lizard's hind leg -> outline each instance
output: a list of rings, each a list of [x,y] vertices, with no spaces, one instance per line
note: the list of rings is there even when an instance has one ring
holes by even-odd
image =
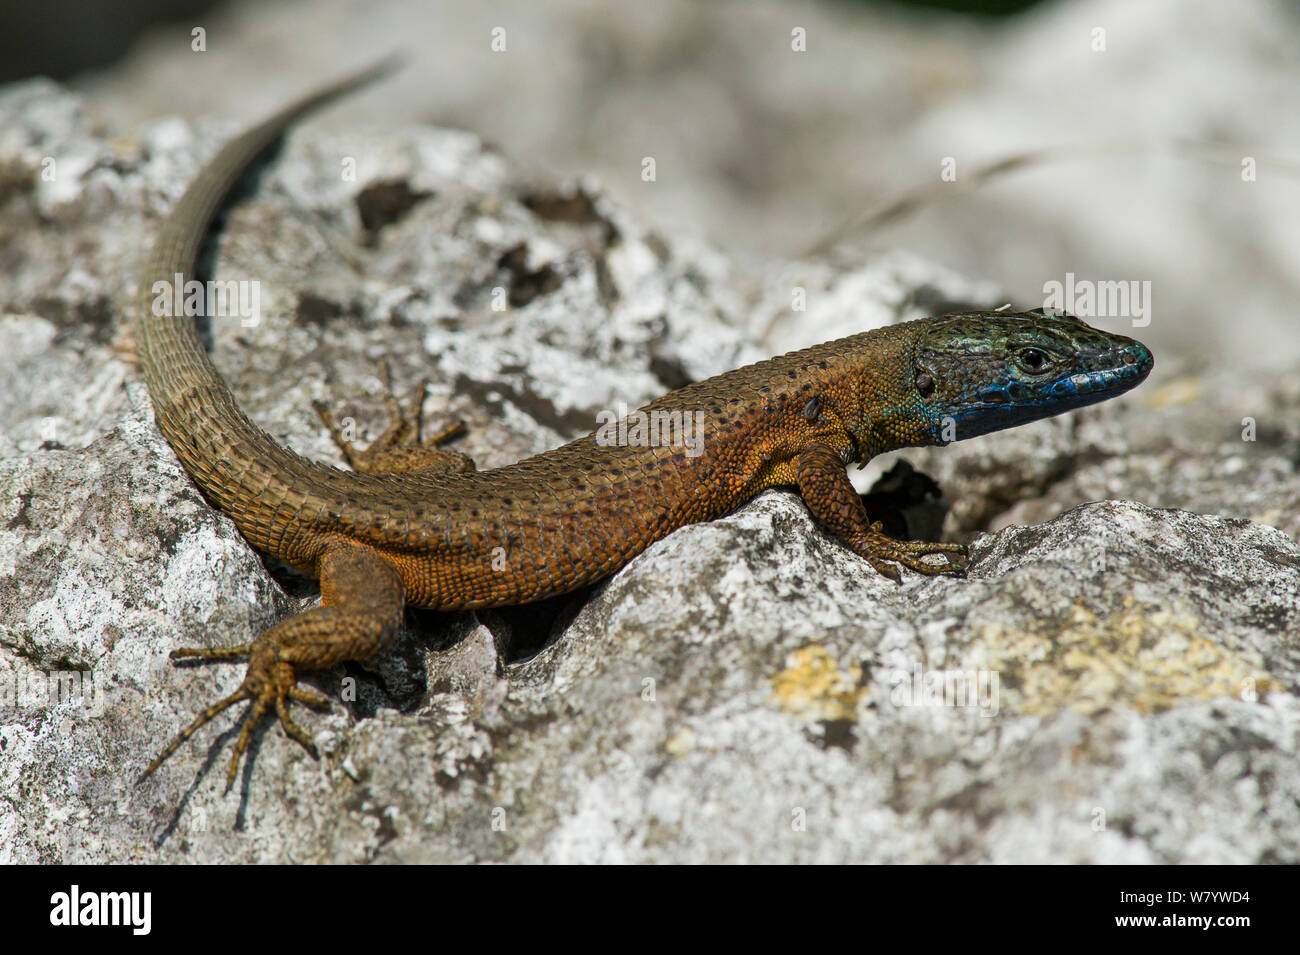
[[[390,421],[384,432],[363,451],[357,449],[344,433],[323,403],[315,401],[313,405],[354,471],[368,474],[461,473],[475,470],[475,464],[469,456],[439,446],[461,435],[465,429],[464,421],[450,423],[422,441],[422,408],[428,382],[423,380],[417,389],[408,412],[404,412],[393,391],[390,369],[387,360],[381,360],[379,368],[386,392],[385,403]]]
[[[336,539],[327,545],[316,566],[322,589],[322,605],[273,625],[250,644],[227,648],[190,648],[173,651],[171,659],[195,659],[211,662],[248,657],[248,666],[242,685],[232,694],[208,708],[174,738],[141,774],[141,780],[150,775],[200,728],[229,707],[244,700],[252,702],[243,718],[228,770],[226,792],[233,786],[241,759],[259,722],[273,712],[288,735],[316,755],[315,748],[307,734],[294,722],[289,713],[290,700],[317,707],[329,706],[328,698],[297,685],[299,671],[326,668],[345,661],[366,659],[395,638],[403,618],[404,586],[398,572],[370,547]]]

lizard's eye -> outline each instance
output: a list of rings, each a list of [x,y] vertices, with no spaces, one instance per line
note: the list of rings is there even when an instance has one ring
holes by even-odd
[[[1050,368],[1051,362],[1049,354],[1041,349],[1033,347],[1026,347],[1018,350],[1014,356],[1014,361],[1021,369],[1030,374],[1039,374]]]

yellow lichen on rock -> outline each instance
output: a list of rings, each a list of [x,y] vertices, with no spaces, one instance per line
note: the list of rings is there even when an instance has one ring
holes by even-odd
[[[1197,618],[1170,608],[1150,608],[1128,597],[1119,611],[1102,619],[1076,602],[1066,623],[1054,631],[1014,630],[995,623],[981,627],[973,664],[1002,672],[1003,705],[1021,713],[1049,713],[1067,707],[1086,714],[1123,706],[1142,712],[1161,711],[1184,701],[1229,698],[1252,700],[1278,686],[1259,662],[1217,644],[1202,633]]]
[[[665,751],[675,757],[681,757],[693,750],[695,737],[694,731],[689,727],[683,727],[665,741]]]
[[[782,710],[813,722],[844,719],[857,720],[858,706],[869,692],[869,688],[861,685],[862,675],[861,667],[854,664],[842,671],[833,657],[819,644],[811,644],[787,655],[786,668],[771,678],[774,698]]]

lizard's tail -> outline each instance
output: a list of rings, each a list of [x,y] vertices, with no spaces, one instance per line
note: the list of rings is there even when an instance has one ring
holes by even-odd
[[[281,447],[242,412],[203,348],[192,316],[170,314],[186,282],[193,280],[196,257],[212,219],[230,191],[254,160],[276,141],[295,120],[330,101],[390,73],[401,61],[390,58],[299,99],[225,144],[203,168],[163,220],[142,272],[134,318],[135,341],[159,428],[195,481],[224,510],[235,515],[243,531],[265,547],[274,509],[292,493],[271,479],[277,475],[321,480],[322,472],[334,471],[308,461]],[[266,500],[271,485],[281,486],[281,500]]]

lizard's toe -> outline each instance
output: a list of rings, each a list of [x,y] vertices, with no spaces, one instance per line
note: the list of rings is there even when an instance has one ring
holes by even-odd
[[[225,792],[229,793],[237,777],[239,765],[258,725],[273,710],[286,734],[318,758],[317,749],[306,732],[292,719],[289,710],[290,699],[319,709],[330,706],[329,698],[315,691],[299,687],[293,665],[277,658],[273,645],[262,643],[228,648],[183,648],[172,652],[171,659],[197,659],[206,662],[223,661],[253,654],[244,679],[236,691],[203,711],[162,750],[140,775],[139,781],[143,781],[201,728],[231,706],[248,700],[252,703],[240,722],[240,732],[234,746],[227,773]]]
[[[963,544],[908,542],[904,548],[904,552],[894,559],[913,570],[926,575],[935,575],[948,574],[956,576],[964,576],[966,572],[966,562],[968,558],[968,550]],[[926,557],[940,557],[942,562],[929,562]]]
[[[877,571],[899,582],[901,578],[895,563],[927,576],[944,575],[964,576],[968,551],[965,545],[945,542],[899,541],[884,535],[876,522],[861,543],[858,552],[867,559]],[[933,562],[926,558],[939,557],[940,562]]]

